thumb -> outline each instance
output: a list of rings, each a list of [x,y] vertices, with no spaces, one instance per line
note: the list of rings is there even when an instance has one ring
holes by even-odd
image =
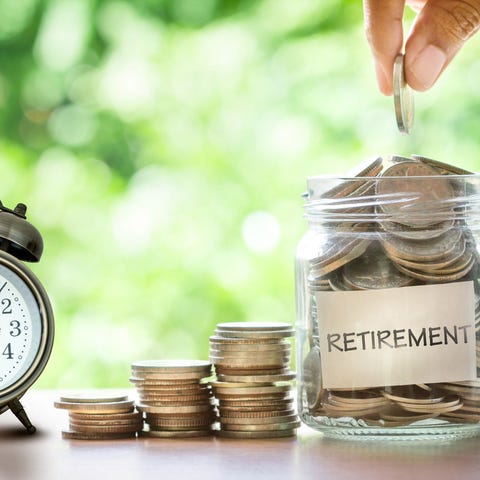
[[[480,28],[480,0],[428,0],[418,15],[408,39],[405,48],[405,71],[407,82],[413,89],[421,91],[429,89],[436,81],[440,75],[466,41]]]

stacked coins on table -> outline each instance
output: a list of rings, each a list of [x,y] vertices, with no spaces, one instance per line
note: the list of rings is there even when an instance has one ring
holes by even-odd
[[[212,434],[212,425],[216,419],[210,386],[207,380],[211,375],[212,366],[209,362],[197,360],[149,360],[133,362],[131,366],[132,370],[131,383],[135,385],[139,399],[137,409],[145,415],[145,429],[141,432],[143,436],[167,438],[176,438],[206,436]]]
[[[109,394],[100,395],[96,394],[72,394],[60,397],[55,403],[55,407],[69,411],[69,429],[62,431],[62,438],[82,440],[108,440],[134,437],[143,427],[142,414],[134,410],[134,401],[128,399],[129,396]]]
[[[214,336],[210,336],[210,361],[214,364],[217,378],[212,384],[219,414],[218,436],[236,438],[263,438],[294,436],[299,423],[293,404],[291,381],[296,377],[290,369],[291,346],[287,338],[292,336],[294,332],[290,324],[282,323],[244,322],[218,323]]]
[[[337,230],[326,235],[325,246],[317,256],[309,261],[307,279],[310,302],[307,308],[309,349],[302,366],[305,400],[310,416],[359,419],[373,425],[390,426],[410,424],[418,420],[438,418],[447,420],[476,422],[480,420],[480,382],[473,381],[419,385],[386,386],[378,388],[323,389],[316,299],[315,292],[326,291],[371,290],[456,282],[472,282],[475,296],[475,319],[477,371],[480,367],[480,294],[479,275],[480,267],[478,247],[469,225],[461,218],[465,208],[461,203],[468,191],[461,191],[469,188],[456,177],[472,175],[468,171],[418,155],[410,157],[390,156],[369,161],[358,168],[358,180],[341,181],[326,192],[313,192],[323,199],[329,198],[344,202],[345,208],[339,208],[336,212],[352,214],[357,220],[345,221]],[[417,195],[419,207],[409,199],[398,201],[399,192],[407,192],[412,178],[425,177],[421,194],[412,190],[412,195]],[[357,221],[363,215],[370,219],[375,213],[379,220],[374,223]],[[374,182],[375,177],[389,177],[387,182]]]

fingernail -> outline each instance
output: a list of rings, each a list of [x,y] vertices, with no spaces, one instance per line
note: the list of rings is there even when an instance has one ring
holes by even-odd
[[[375,62],[375,68],[377,80],[378,85],[381,92],[385,95],[391,95],[392,93],[392,88],[388,81],[388,80],[382,67],[380,63],[379,62]]]
[[[414,87],[422,87],[417,89],[426,90],[432,86],[440,74],[447,59],[446,55],[442,50],[435,46],[430,44],[425,47],[416,57],[411,65],[410,72],[416,80]]]

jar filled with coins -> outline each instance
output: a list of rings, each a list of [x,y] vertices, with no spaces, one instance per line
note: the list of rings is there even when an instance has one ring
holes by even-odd
[[[309,228],[299,244],[296,256],[298,409],[303,422],[330,437],[360,439],[461,438],[480,434],[480,175],[425,157],[414,155],[410,157],[391,156],[369,160],[342,177],[315,177],[308,179],[308,190],[305,196],[305,214]]]

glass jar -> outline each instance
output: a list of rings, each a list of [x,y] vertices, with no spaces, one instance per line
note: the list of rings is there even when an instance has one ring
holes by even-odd
[[[417,155],[412,159],[400,157],[379,158],[360,166],[355,175],[335,178],[323,176],[308,179],[308,190],[305,196],[305,214],[309,228],[299,243],[296,255],[298,408],[303,422],[330,437],[360,439],[460,438],[480,434],[480,332],[480,256],[480,174],[473,174]]]

